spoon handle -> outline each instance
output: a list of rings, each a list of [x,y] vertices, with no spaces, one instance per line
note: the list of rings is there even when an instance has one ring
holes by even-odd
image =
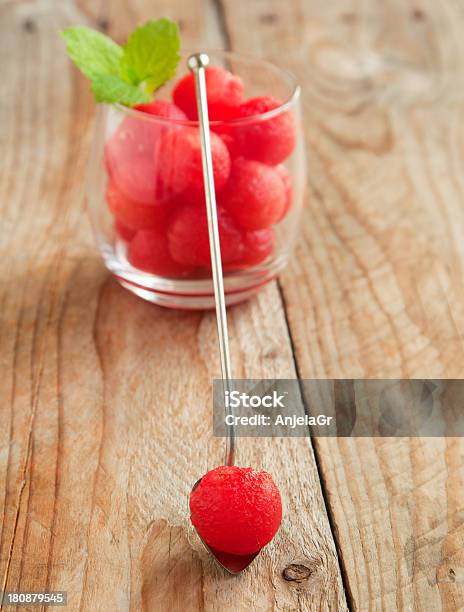
[[[196,101],[198,112],[201,142],[203,177],[205,191],[209,238],[215,301],[218,336],[222,375],[226,414],[233,416],[232,408],[227,404],[226,397],[232,390],[232,376],[224,288],[216,200],[213,170],[206,89],[205,70],[209,63],[209,56],[205,53],[198,53],[190,56],[187,63],[189,68],[194,74],[195,83]],[[228,425],[226,443],[226,465],[233,465],[235,453],[235,431],[233,425]]]

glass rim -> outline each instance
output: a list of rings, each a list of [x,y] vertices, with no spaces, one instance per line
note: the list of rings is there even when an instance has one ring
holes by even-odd
[[[290,95],[277,107],[268,111],[249,116],[223,120],[210,120],[209,123],[212,127],[227,126],[237,126],[271,119],[289,110],[298,100],[301,92],[301,88],[292,72],[279,66],[268,60],[255,56],[251,56],[233,51],[218,49],[202,49],[203,52],[214,54],[219,54],[228,58],[257,63],[265,65],[287,79],[291,89]],[[105,104],[102,106],[111,106],[128,115],[143,121],[174,126],[198,127],[198,120],[171,119],[173,118],[160,117],[126,106],[121,103],[115,103],[111,104]],[[194,49],[181,50],[181,55],[188,55],[199,51]]]

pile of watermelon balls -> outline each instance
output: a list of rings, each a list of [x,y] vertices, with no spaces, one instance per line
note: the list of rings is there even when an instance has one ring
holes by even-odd
[[[163,276],[179,278],[203,276],[211,268],[202,169],[199,127],[182,124],[185,120],[197,120],[197,112],[193,74],[188,74],[175,85],[172,94],[173,101],[158,99],[148,104],[135,106],[136,110],[172,121],[141,120],[138,113],[128,113],[105,145],[105,161],[108,177],[106,197],[119,237],[128,243],[127,256],[130,263],[140,270]],[[292,204],[292,183],[288,172],[282,163],[290,156],[295,146],[297,126],[290,111],[277,112],[268,119],[252,118],[281,107],[282,102],[268,95],[245,100],[243,82],[239,77],[218,66],[211,66],[206,71],[209,117],[211,121],[225,121],[250,117],[250,121],[220,123],[212,127],[211,142],[223,267],[225,271],[244,269],[261,263],[272,254],[275,242],[274,226],[285,217]]]

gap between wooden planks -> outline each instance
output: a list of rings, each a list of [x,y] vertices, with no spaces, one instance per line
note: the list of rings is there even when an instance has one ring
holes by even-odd
[[[235,610],[344,609],[346,605],[333,538],[327,517],[310,440],[240,440],[239,462],[269,469],[275,476],[285,498],[285,518],[278,538],[241,578],[232,579],[216,568],[201,548],[188,523],[187,495],[198,476],[223,459],[223,442],[211,438],[210,381],[219,371],[213,315],[176,313],[154,308],[121,289],[105,272],[93,246],[88,223],[81,206],[83,172],[92,130],[93,105],[86,82],[68,63],[56,30],[72,23],[92,22],[121,38],[139,21],[160,14],[181,18],[185,44],[224,45],[216,4],[173,2],[121,2],[102,3],[96,14],[94,3],[50,2],[7,4],[2,7],[2,57],[6,58],[5,97],[10,119],[2,124],[7,155],[2,171],[2,214],[6,224],[2,278],[2,397],[7,398],[2,407],[0,480],[5,494],[0,546],[0,573],[6,590],[67,590],[70,610]],[[290,341],[277,285],[272,284],[255,300],[231,311],[232,348],[237,375],[247,377],[295,377]],[[307,568],[298,574],[292,563]]]

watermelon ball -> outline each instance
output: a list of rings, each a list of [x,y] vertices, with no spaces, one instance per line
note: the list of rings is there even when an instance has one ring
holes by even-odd
[[[242,156],[268,164],[275,165],[285,160],[293,151],[296,141],[296,128],[294,119],[291,113],[287,111],[279,114],[269,119],[256,118],[248,123],[240,126],[238,134]],[[270,96],[253,97],[239,106],[238,115],[243,118],[262,114],[280,107],[282,102]]]
[[[228,150],[231,160],[236,158],[236,157],[240,156],[240,147],[236,136],[237,130],[231,127],[233,126],[220,126],[222,127],[215,128],[214,131],[219,134],[220,138],[225,144]]]
[[[159,141],[155,149],[154,162],[157,172],[158,187],[164,195],[185,195],[189,201],[204,201],[204,189],[200,134],[197,128],[183,128],[181,129],[172,129],[166,132]],[[219,193],[227,181],[230,173],[230,157],[226,146],[219,136],[211,132],[211,147],[216,193]]]
[[[146,104],[140,104],[133,107],[137,110],[151,115],[170,120],[179,121],[184,121],[188,119],[185,113],[173,103],[166,100],[159,99]]]
[[[256,553],[272,540],[279,528],[282,517],[282,506],[280,493],[270,474],[266,471],[232,466],[220,466],[208,472],[190,494],[190,510],[192,523],[205,543],[213,549],[235,555],[244,555]]]
[[[281,178],[274,168],[259,162],[238,158],[233,161],[231,173],[227,188],[220,199],[220,203],[241,227],[248,230],[255,230],[268,228],[279,220],[284,210],[286,202],[285,188]]]
[[[165,129],[163,123],[153,121],[132,115],[128,115],[122,121],[105,146],[105,159],[107,170],[111,174],[113,168],[131,161],[135,158],[144,157],[152,161],[154,149],[157,140]],[[165,119],[178,121],[187,120],[185,113],[171,102],[164,100],[156,100],[147,104],[143,104],[133,107],[138,111]]]
[[[145,155],[150,156],[150,153],[153,149],[153,142],[147,130],[144,129],[144,122],[131,116],[127,116],[121,123],[105,145],[105,160],[109,171],[111,170],[111,166],[119,160],[124,160]]]
[[[182,265],[211,268],[211,264],[206,207],[185,205],[180,207],[175,211],[170,219],[168,229],[168,239],[170,252],[173,259]],[[224,210],[218,209],[218,220],[222,263],[227,264],[239,259],[242,251],[241,233]]]
[[[128,259],[131,265],[143,271],[163,276],[174,277],[184,276],[190,270],[172,260],[169,251],[166,233],[163,229],[155,228],[157,229],[142,230],[138,231],[130,243],[128,251]]]
[[[209,120],[225,120],[231,118],[235,113],[237,108],[243,100],[243,94],[244,86],[241,78],[218,66],[211,66],[206,69],[205,73],[208,103]],[[196,102],[194,74],[190,73],[179,80],[174,89],[172,94],[174,102],[191,120],[198,120],[198,115]]]
[[[115,230],[118,236],[124,240],[124,241],[129,242],[135,236],[136,232],[136,230],[134,230],[126,226],[122,223],[120,221],[116,220],[115,225]]]
[[[273,252],[275,244],[275,237],[274,230],[271,228],[246,232],[243,237],[243,252],[241,260],[244,264],[251,265],[256,265],[267,259]]]
[[[152,159],[154,147],[157,136],[160,132],[160,127],[153,123],[131,116],[126,116],[108,141],[105,146],[105,162],[108,173],[111,174],[112,168],[125,163],[139,157],[145,157],[148,159]]]
[[[286,216],[292,205],[293,197],[293,187],[291,178],[289,173],[287,169],[281,164],[275,167],[276,172],[278,173],[282,180],[284,185],[286,197],[286,203],[283,211],[279,221],[283,219]]]
[[[148,158],[141,158],[124,159],[119,163],[112,166],[110,174],[111,179],[122,194],[127,198],[146,204],[153,204],[157,199],[155,174],[153,161]]]
[[[119,228],[123,226],[131,230],[148,229],[165,223],[169,211],[169,207],[165,205],[161,206],[153,204],[148,204],[131,199],[121,192],[116,184],[111,179],[107,186],[106,195],[106,199],[110,210],[114,216]]]
[[[273,228],[268,229],[245,231],[242,235],[242,250],[240,260],[225,266],[224,269],[228,271],[237,270],[243,270],[263,262],[272,255],[275,245],[275,234]]]

